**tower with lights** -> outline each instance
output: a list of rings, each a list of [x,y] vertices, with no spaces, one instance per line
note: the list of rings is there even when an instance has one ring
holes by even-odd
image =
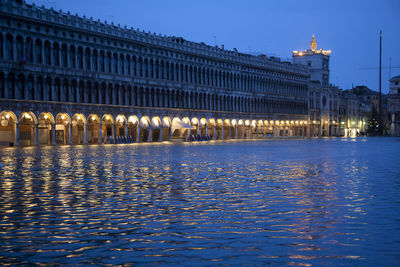
[[[293,51],[293,63],[296,64],[308,65],[310,72],[310,80],[315,81],[319,81],[322,86],[329,86],[329,62],[331,50],[317,49],[317,45],[314,34],[310,43],[310,49],[303,51]]]

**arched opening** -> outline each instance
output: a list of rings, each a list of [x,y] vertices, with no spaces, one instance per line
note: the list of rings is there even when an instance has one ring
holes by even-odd
[[[210,139],[212,139],[216,140],[216,125],[215,125],[216,123],[214,119],[212,118],[211,117],[208,121],[207,125],[208,129],[208,133],[210,137]]]
[[[85,142],[85,126],[86,120],[84,115],[82,114],[75,114],[72,119],[72,144],[77,145],[84,144]]]
[[[245,133],[245,127],[244,122],[241,118],[238,122],[238,139],[242,139],[246,137],[244,135]]]
[[[102,142],[103,144],[107,144],[114,143],[114,122],[113,117],[109,114],[107,114],[103,116],[102,121],[102,126],[101,130]]]
[[[87,129],[88,133],[87,134],[88,144],[98,144],[100,140],[100,120],[99,116],[95,114],[90,114],[87,120]]]
[[[4,111],[0,113],[0,145],[7,146],[12,146],[16,145],[16,132],[17,118],[13,112],[8,111]]]
[[[118,115],[116,118],[116,131],[115,136],[117,137],[121,136],[125,136],[126,134],[126,120],[125,116],[121,115]]]
[[[53,127],[54,119],[51,113],[41,113],[39,117],[38,132],[38,143],[40,144],[47,145],[52,143],[53,139]]]
[[[21,114],[19,121],[19,144],[22,146],[30,146],[35,144],[35,125],[36,119],[35,115],[31,112],[25,112]]]
[[[56,144],[61,145],[71,144],[70,143],[70,125],[71,121],[69,115],[65,113],[61,113],[56,116]]]
[[[217,119],[216,124],[216,140],[222,140],[224,139],[223,126],[223,120],[221,119]]]
[[[128,119],[128,136],[131,138],[132,142],[138,142],[138,134],[139,121],[137,117],[135,116],[130,116]]]
[[[208,131],[207,120],[205,118],[201,118],[200,120],[199,127],[200,131],[200,135],[205,136],[206,136],[208,140]]]
[[[249,139],[251,135],[251,125],[250,127],[251,122],[249,120],[245,120],[244,123],[244,134],[243,138],[245,139]]]
[[[191,131],[191,135],[198,135],[200,134],[199,121],[197,118],[192,118],[191,123],[191,124],[193,128]]]
[[[153,117],[151,121],[151,127],[152,131],[151,136],[151,141],[162,141],[161,138],[161,131],[162,127],[160,118],[158,117]]]
[[[238,138],[237,135],[237,124],[238,124],[236,119],[233,119],[231,122],[231,126],[232,126],[231,130],[231,134],[230,138],[232,139],[236,139]]]
[[[169,141],[170,137],[170,135],[171,119],[168,117],[164,117],[162,121],[162,126],[161,131],[162,137],[162,141]]]
[[[149,131],[151,130],[150,127],[150,123],[148,117],[142,117],[140,120],[139,126],[140,128],[140,142],[147,142],[152,140],[149,137]]]
[[[224,129],[223,140],[227,140],[231,139],[232,132],[233,132],[230,121],[228,120],[230,119],[225,119],[223,125],[224,123]]]

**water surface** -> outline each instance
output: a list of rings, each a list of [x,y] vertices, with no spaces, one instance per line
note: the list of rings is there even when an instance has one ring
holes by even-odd
[[[19,265],[41,264],[98,265],[138,264],[143,265],[244,265],[255,266],[268,264],[310,266],[329,266],[346,265],[359,266],[378,265],[395,266],[400,264],[400,138],[338,139],[240,141],[175,145],[163,144],[6,148],[0,150],[0,264]]]

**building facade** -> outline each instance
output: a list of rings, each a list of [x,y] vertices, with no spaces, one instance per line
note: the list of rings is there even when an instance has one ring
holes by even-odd
[[[390,79],[390,91],[387,98],[387,105],[389,121],[389,134],[392,136],[400,136],[400,76],[396,76]]]
[[[293,64],[301,64],[306,66],[310,69],[309,92],[309,102],[310,126],[311,136],[336,136],[340,135],[340,131],[339,127],[340,123],[339,118],[339,89],[329,83],[329,62],[331,50],[317,49],[317,45],[314,34],[310,43],[310,49],[303,51],[293,51],[292,60]]]
[[[268,135],[275,136],[310,136],[308,109],[308,81],[310,73],[307,67],[231,51],[185,40],[179,37],[169,37],[144,32],[63,12],[27,4],[23,1],[1,0],[0,8],[0,144],[16,145],[57,144],[96,144],[120,141],[125,142],[158,141],[182,138],[191,133],[210,135],[214,139],[251,138]]]

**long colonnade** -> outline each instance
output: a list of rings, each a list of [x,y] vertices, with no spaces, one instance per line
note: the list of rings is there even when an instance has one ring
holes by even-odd
[[[307,121],[257,120],[244,119],[193,117],[169,116],[143,116],[119,114],[86,114],[79,113],[73,114],[61,112],[57,114],[46,112],[36,114],[30,111],[22,112],[16,114],[12,111],[0,111],[0,144],[16,146],[49,145],[69,145],[120,143],[158,142],[174,139],[185,139],[190,135],[208,135],[213,140],[246,139],[260,138],[267,136],[299,136],[306,137],[310,136],[310,128]],[[180,125],[181,127],[174,127],[174,125]],[[186,124],[188,127],[181,126]]]

